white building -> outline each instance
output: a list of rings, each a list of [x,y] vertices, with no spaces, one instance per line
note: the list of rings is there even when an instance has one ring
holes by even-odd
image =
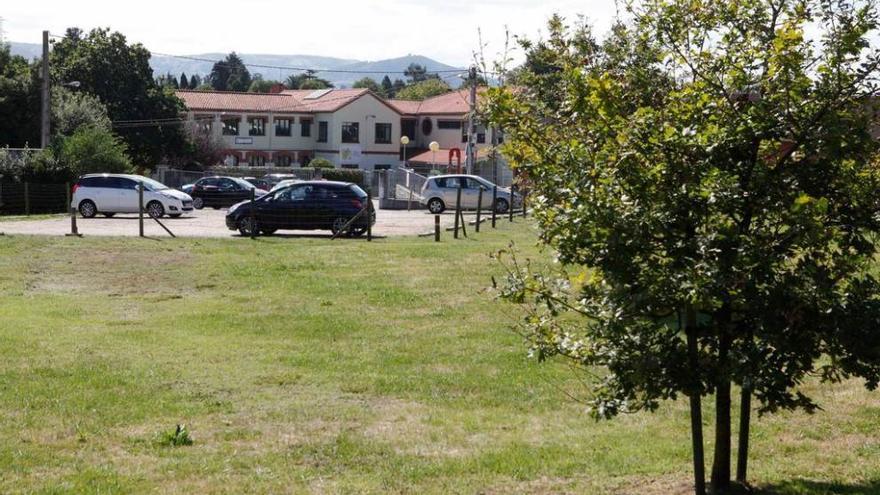
[[[325,89],[321,90],[288,90],[277,93],[252,93],[180,90],[177,95],[187,106],[187,117],[201,124],[224,143],[224,163],[231,166],[272,167],[306,166],[310,160],[319,157],[326,158],[339,167],[371,170],[392,168],[401,164],[403,150],[399,138],[405,134],[411,139],[406,151],[408,163],[425,167],[445,169],[451,156],[465,160],[467,142],[468,90],[452,92],[422,101],[385,100],[366,89]],[[482,126],[478,126],[476,140],[478,161],[486,157],[492,138]],[[427,150],[431,141],[437,141],[441,147],[435,154]]]

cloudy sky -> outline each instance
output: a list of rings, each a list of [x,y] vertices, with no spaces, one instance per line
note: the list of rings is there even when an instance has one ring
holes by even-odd
[[[122,32],[131,40],[140,42],[153,51],[174,54],[236,51],[245,53],[308,54],[367,60],[376,60],[411,54],[421,54],[452,65],[467,65],[478,43],[477,30],[482,30],[487,56],[492,56],[503,47],[505,25],[513,33],[537,37],[550,14],[557,12],[572,19],[578,14],[586,15],[597,30],[604,33],[615,14],[615,2],[611,0],[558,0],[547,2],[536,0],[325,0],[240,0],[236,1],[160,0],[141,2],[82,0],[43,0],[27,2],[6,2],[0,14],[6,40],[39,43],[42,29],[47,29],[54,34],[63,34],[65,27],[74,26],[86,29],[105,25]]]

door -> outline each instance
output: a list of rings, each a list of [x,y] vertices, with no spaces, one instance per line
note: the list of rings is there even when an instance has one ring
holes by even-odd
[[[84,187],[88,188],[85,197],[94,201],[99,212],[116,212],[118,207],[118,200],[115,187],[115,178],[111,177],[93,177],[83,179]]]
[[[308,206],[307,196],[311,191],[312,185],[302,185],[291,187],[278,192],[268,201],[258,201],[257,203],[260,207],[258,211],[260,223],[274,229],[298,229],[309,228],[311,213]]]
[[[139,211],[138,182],[134,180],[126,178],[113,178],[114,194],[116,206],[114,211],[130,213]]]
[[[221,178],[217,183],[216,198],[216,205],[224,207],[230,206],[242,200],[247,196],[249,200],[249,190],[247,191],[240,185],[234,181],[228,178]]]
[[[462,177],[461,180],[463,184],[462,195],[462,207],[469,209],[476,209],[479,199],[479,194],[481,185],[476,179]]]
[[[197,197],[202,199],[204,206],[217,206],[218,193],[217,189],[218,183],[218,179],[213,177],[205,178],[198,180],[193,188],[192,195],[195,199]]]

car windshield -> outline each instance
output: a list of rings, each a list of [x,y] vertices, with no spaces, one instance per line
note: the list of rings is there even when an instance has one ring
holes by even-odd
[[[145,189],[151,191],[158,191],[170,189],[163,184],[159,182],[149,178],[143,177],[144,178],[135,179],[141,181],[144,185]]]
[[[239,178],[231,178],[234,182],[243,188],[247,189],[251,189],[254,188],[254,185],[247,181]]]
[[[366,192],[357,185],[353,185],[349,188],[360,198],[365,198],[368,196]]]
[[[477,181],[490,190],[494,187],[495,187],[495,184],[481,177],[473,177],[473,179]]]

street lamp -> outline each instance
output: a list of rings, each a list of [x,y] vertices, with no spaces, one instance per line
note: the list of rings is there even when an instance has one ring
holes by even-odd
[[[403,148],[403,165],[405,169],[406,167],[406,148],[410,141],[410,140],[407,135],[403,135],[400,139],[400,143],[402,144]]]
[[[432,152],[432,168],[436,170],[436,152],[439,150],[440,146],[438,142],[437,141],[433,141],[429,144],[429,148]]]

